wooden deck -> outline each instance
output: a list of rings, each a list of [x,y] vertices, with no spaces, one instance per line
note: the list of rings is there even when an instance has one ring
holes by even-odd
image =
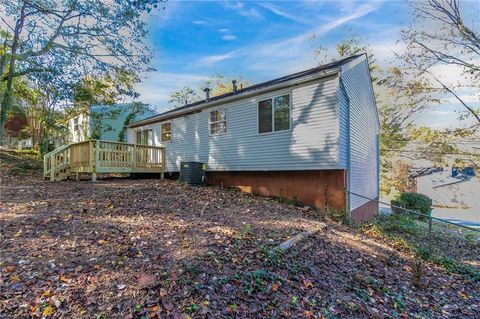
[[[156,146],[123,143],[119,142],[96,140],[91,140],[83,142],[65,145],[49,153],[44,156],[44,178],[54,181],[65,180],[74,173],[78,181],[79,173],[92,173],[92,180],[96,180],[98,173],[160,173],[163,179],[165,164],[165,148]]]

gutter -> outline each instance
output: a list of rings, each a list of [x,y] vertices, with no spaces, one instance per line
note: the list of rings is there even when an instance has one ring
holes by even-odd
[[[206,102],[194,107],[171,112],[162,116],[161,114],[151,118],[142,120],[128,125],[127,128],[132,128],[140,126],[159,122],[168,119],[195,112],[221,104],[229,103],[263,93],[271,91],[290,86],[292,86],[338,74],[342,68],[335,68],[299,78],[265,87],[256,90],[244,92],[232,95],[228,97],[210,102]]]

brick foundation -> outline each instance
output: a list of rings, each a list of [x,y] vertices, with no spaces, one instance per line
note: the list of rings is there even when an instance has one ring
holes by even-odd
[[[334,209],[345,210],[345,170],[317,170],[313,171],[284,171],[254,172],[247,171],[239,172],[206,172],[208,184],[221,185],[228,187],[236,187],[245,192],[258,194],[259,195],[285,198],[293,200],[324,210],[328,207]]]
[[[364,222],[372,219],[378,212],[378,210],[379,206],[377,201],[369,201],[363,205],[353,210],[352,209],[351,215],[352,221],[356,224],[360,224]]]

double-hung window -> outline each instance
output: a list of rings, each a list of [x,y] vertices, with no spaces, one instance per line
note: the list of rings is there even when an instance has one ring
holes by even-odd
[[[290,113],[291,107],[289,94],[279,96],[259,101],[258,104],[258,133],[264,133],[288,130],[290,129]]]
[[[163,142],[167,142],[171,141],[172,124],[171,122],[161,123],[161,141]]]
[[[213,135],[217,135],[226,133],[227,129],[227,123],[226,110],[225,108],[221,108],[210,112],[209,123],[210,134]]]
[[[147,129],[143,130],[137,130],[136,133],[136,144],[149,145],[152,141],[152,130],[150,129]]]

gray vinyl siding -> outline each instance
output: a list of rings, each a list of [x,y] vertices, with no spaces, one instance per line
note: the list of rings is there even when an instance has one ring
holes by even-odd
[[[213,136],[209,132],[209,113],[219,107],[206,108],[200,112],[172,119],[172,140],[162,144],[166,147],[167,161],[166,171],[177,172],[181,161],[198,161],[207,163],[207,170],[216,171],[267,171],[284,170],[335,169],[339,168],[338,130],[338,76],[333,76],[296,86],[241,100],[225,105],[227,117],[227,133]],[[257,102],[263,99],[284,94],[291,94],[291,121],[290,130],[263,134],[258,134],[257,121]],[[149,128],[153,130],[153,145],[160,145],[160,122],[129,129],[129,142],[135,141],[135,130]]]
[[[341,168],[348,169],[348,159],[349,137],[349,102],[348,97],[346,93],[344,86],[340,78],[339,89],[339,144],[339,161]]]
[[[349,118],[341,117],[340,131],[343,132],[349,127],[349,149],[342,147],[342,151],[340,155],[341,160],[347,158],[349,179],[348,186],[350,191],[373,199],[378,197],[379,190],[378,173],[379,164],[378,143],[379,125],[378,116],[366,58],[357,59],[343,66],[341,73],[341,88],[344,92],[340,96],[344,94],[348,97]],[[352,195],[350,197],[350,209],[352,210],[359,207],[369,201],[365,199]],[[350,151],[345,154],[345,150]]]

